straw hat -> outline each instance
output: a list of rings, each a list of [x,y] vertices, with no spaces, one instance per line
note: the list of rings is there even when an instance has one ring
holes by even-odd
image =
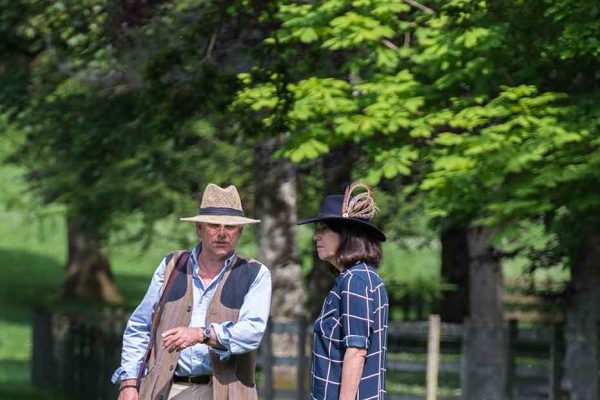
[[[242,207],[240,197],[236,187],[232,185],[224,189],[211,183],[205,188],[198,213],[198,215],[191,217],[180,218],[181,221],[216,224],[231,225],[241,225],[258,223],[261,221],[245,217]]]
[[[381,242],[386,241],[386,236],[380,229],[373,225],[370,221],[378,209],[374,201],[372,189],[366,185],[357,182],[347,187],[344,195],[330,195],[325,197],[321,205],[318,217],[310,218],[299,221],[296,225],[321,222],[335,222],[344,225],[358,227],[375,239]]]

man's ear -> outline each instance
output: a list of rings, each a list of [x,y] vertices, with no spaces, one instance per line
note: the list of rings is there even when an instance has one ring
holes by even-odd
[[[202,228],[202,224],[197,222],[196,224],[195,222],[196,232],[199,236],[200,235]]]

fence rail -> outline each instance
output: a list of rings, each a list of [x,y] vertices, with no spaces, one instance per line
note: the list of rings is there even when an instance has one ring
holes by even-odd
[[[535,322],[563,322],[563,294],[565,282],[561,280],[554,280],[550,278],[539,281],[529,277],[522,277],[506,281],[503,299],[505,307],[505,316],[507,320],[512,319],[523,320]],[[393,310],[392,314],[398,319],[404,321],[426,321],[431,314],[439,314],[441,310],[442,288],[436,287],[418,290],[409,290],[400,284],[389,289],[390,299],[390,309]]]
[[[33,339],[32,380],[35,385],[62,389],[74,398],[95,400],[116,399],[116,386],[110,383],[110,376],[120,363],[121,336],[128,316],[121,312],[106,312],[102,317],[91,320],[78,317],[51,313],[43,309],[36,309],[33,314]],[[560,364],[563,352],[562,327],[556,324],[546,325],[533,328],[521,328],[517,321],[510,321],[507,328],[509,343],[509,380],[507,388],[511,399],[527,398],[532,399],[549,399],[560,381],[561,368]],[[312,334],[305,319],[290,323],[270,323],[257,358],[257,377],[259,393],[263,399],[307,399]],[[425,376],[428,332],[428,322],[392,322],[388,331],[388,399],[424,399],[415,394],[397,393],[397,384],[412,375]],[[441,378],[459,383],[452,392],[459,392],[461,372],[463,368],[462,345],[464,330],[462,325],[441,323],[439,373]],[[438,397],[447,400],[458,399],[460,395],[447,395]],[[281,376],[285,375],[287,370],[289,380],[282,381]],[[291,377],[288,370],[293,370]]]

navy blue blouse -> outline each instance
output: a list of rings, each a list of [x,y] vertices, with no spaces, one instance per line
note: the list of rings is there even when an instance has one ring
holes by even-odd
[[[312,365],[311,399],[322,400],[338,400],[340,392],[343,360],[346,347],[367,348],[367,354],[356,398],[361,400],[372,399],[385,399],[385,364],[387,347],[388,297],[383,283],[373,266],[363,263],[357,263],[340,274],[336,279],[333,287],[326,298],[320,315],[314,325]]]

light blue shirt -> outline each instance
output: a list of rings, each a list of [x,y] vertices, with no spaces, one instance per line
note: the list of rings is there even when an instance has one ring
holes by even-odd
[[[271,295],[271,280],[270,271],[262,264],[260,269],[246,296],[240,309],[238,322],[226,321],[220,324],[211,323],[219,342],[227,349],[219,351],[204,344],[197,344],[181,351],[175,374],[181,376],[209,375],[213,373],[209,352],[213,351],[219,354],[221,359],[225,359],[231,354],[241,354],[257,349],[264,333],[269,314]],[[132,314],[124,332],[121,365],[112,375],[112,382],[117,383],[122,380],[137,378],[138,369],[141,364],[150,340],[151,320],[153,312],[160,299],[166,267],[166,258],[164,258],[154,273],[149,287],[142,301]],[[235,253],[227,259],[217,275],[205,289],[199,274],[198,255],[201,251],[201,243],[190,252],[193,268],[193,306],[190,327],[204,327],[208,308],[218,284],[222,278],[225,270],[234,259]],[[161,339],[157,338],[157,345],[161,345]]]

